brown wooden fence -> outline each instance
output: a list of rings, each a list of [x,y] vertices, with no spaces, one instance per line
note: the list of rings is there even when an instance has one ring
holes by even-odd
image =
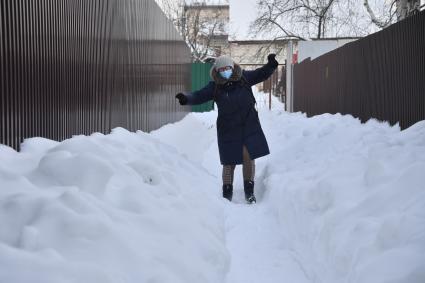
[[[375,118],[382,121],[389,121],[391,125],[398,122],[403,129],[425,118],[425,11],[417,15],[395,24],[381,31],[354,42],[348,44],[313,60],[306,60],[294,66],[294,110],[305,112],[310,116],[325,113],[333,113],[351,114],[365,122],[371,118]]]
[[[107,133],[114,127],[121,126],[133,131],[138,129],[148,131],[155,129],[164,124],[181,118],[190,108],[177,106],[174,95],[177,91],[190,90],[190,52],[174,28],[153,0],[12,0],[0,0],[0,143],[17,149],[24,138],[39,136],[61,141],[75,134],[89,134],[93,132]]]

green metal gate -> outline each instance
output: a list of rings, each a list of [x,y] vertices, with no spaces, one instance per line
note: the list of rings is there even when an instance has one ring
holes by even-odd
[[[198,90],[204,87],[211,80],[209,72],[210,72],[210,68],[212,67],[212,64],[208,63],[192,63],[191,70],[192,75],[191,77],[191,81],[192,85],[191,86],[191,90],[194,91]],[[213,101],[209,101],[205,103],[200,105],[196,105],[192,106],[192,112],[206,112],[210,111],[214,109],[214,105]]]

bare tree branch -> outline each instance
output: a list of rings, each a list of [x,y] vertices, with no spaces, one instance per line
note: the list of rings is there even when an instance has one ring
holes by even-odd
[[[317,37],[319,38],[323,37],[326,30],[326,25],[328,21],[328,15],[333,5],[341,0],[318,0],[314,1],[306,0],[259,0],[257,3],[260,13],[256,20],[251,24],[250,28],[253,33],[258,35],[258,34],[269,31],[272,27],[276,27],[284,33],[288,37],[303,39],[305,32],[300,32],[292,28],[295,24],[303,23],[308,26],[308,34],[311,28],[315,27]],[[286,26],[283,22],[287,22]]]
[[[382,29],[388,27],[391,23],[392,25],[394,13],[392,14],[391,14],[391,10],[392,10],[396,1],[397,0],[393,0],[390,9],[390,14],[391,16],[388,19],[384,20],[378,19],[377,17],[371,8],[369,4],[369,0],[364,0],[364,5],[367,11],[370,16],[372,23],[373,23],[377,26]]]
[[[419,0],[397,0],[396,3],[396,8],[397,20],[402,20],[407,17],[411,16],[419,12],[420,11],[421,1]]]
[[[212,14],[207,14],[205,0],[199,1],[195,4],[188,5],[185,0],[156,0],[161,2],[163,9],[168,17],[172,20],[175,25],[191,50],[192,56],[194,61],[203,61],[208,57],[214,55],[213,40],[214,37],[218,34],[222,34],[226,27],[222,17],[221,11],[211,12]]]

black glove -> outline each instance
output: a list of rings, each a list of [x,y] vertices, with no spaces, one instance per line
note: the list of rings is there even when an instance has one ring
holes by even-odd
[[[175,97],[179,100],[180,105],[186,105],[188,100],[186,96],[182,93],[178,93]]]
[[[279,63],[278,62],[275,58],[276,54],[269,54],[267,58],[268,62],[268,65],[269,63],[272,67],[276,68],[277,67]]]

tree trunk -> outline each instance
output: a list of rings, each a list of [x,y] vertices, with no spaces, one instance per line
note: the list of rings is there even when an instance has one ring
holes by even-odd
[[[317,37],[318,39],[321,38],[322,32],[322,25],[323,17],[321,17],[319,18],[318,29],[318,33]]]
[[[419,10],[420,4],[420,0],[397,0],[396,5],[397,9],[397,19],[398,21],[402,20],[411,15],[416,11],[414,10]]]

